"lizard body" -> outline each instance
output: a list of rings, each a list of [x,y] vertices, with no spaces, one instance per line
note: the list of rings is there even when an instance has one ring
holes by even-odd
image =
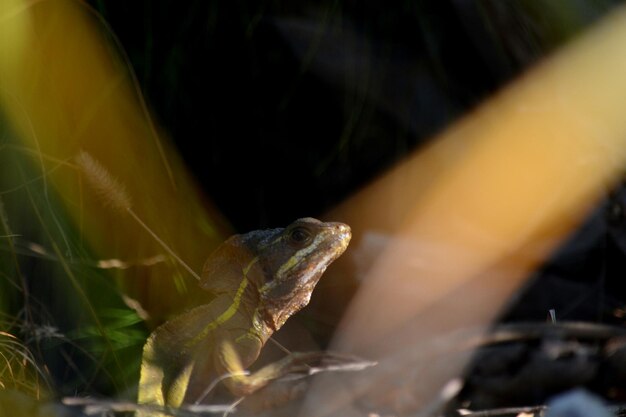
[[[251,375],[245,375],[240,372],[254,363],[263,347],[274,331],[278,330],[290,316],[308,304],[312,291],[328,265],[345,251],[351,236],[349,227],[341,223],[326,223],[310,218],[298,219],[286,228],[258,231],[231,237],[212,254],[204,265],[200,287],[215,294],[216,298],[208,304],[197,307],[161,325],[149,337],[144,347],[139,388],[138,403],[177,407],[182,404],[202,401],[208,387],[223,375],[231,375],[222,382],[227,390],[237,397],[253,393],[287,371],[296,363],[307,359],[307,354],[292,354],[275,363],[268,365]]]

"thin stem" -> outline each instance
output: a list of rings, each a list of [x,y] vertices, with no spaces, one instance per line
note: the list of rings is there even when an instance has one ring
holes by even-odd
[[[185,262],[173,251],[169,247],[162,239],[147,226],[131,208],[126,208],[127,212],[153,237],[173,258],[177,260],[180,264],[184,268],[194,277],[199,281],[201,280],[201,277]]]

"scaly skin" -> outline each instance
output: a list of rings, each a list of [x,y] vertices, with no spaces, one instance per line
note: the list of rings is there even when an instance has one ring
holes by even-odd
[[[271,381],[310,360],[320,358],[320,352],[292,354],[275,363],[268,365],[251,375],[242,375],[242,371],[254,363],[263,347],[274,331],[278,330],[290,316],[308,304],[312,291],[328,265],[344,252],[351,238],[350,227],[340,223],[326,223],[310,218],[296,220],[286,228],[251,232],[229,238],[209,257],[203,269],[201,287],[217,295],[209,304],[197,307],[163,324],[152,333],[144,346],[138,399],[138,403],[174,407],[202,400],[207,388],[222,375],[233,374],[222,382],[232,394],[239,397],[253,393]]]

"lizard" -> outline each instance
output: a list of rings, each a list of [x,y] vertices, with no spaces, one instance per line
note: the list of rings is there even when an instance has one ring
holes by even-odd
[[[274,379],[309,360],[319,359],[321,352],[293,353],[250,374],[240,372],[255,362],[265,344],[274,332],[281,328],[287,319],[308,304],[314,288],[327,267],[345,251],[351,238],[351,231],[348,225],[335,222],[324,222],[311,218],[301,218],[284,228],[255,231],[230,237],[212,253],[204,264],[199,285],[201,289],[211,292],[216,296],[211,302],[194,308],[166,322],[154,330],[148,338],[143,350],[138,397],[139,404],[175,407],[201,401],[208,386],[223,376],[228,376],[221,382],[232,395],[240,397],[256,392]]]

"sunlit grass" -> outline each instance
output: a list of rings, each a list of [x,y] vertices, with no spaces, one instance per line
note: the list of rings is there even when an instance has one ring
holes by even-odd
[[[39,399],[43,391],[45,392],[47,388],[46,383],[46,374],[29,349],[14,335],[5,331],[0,331],[0,389],[15,389],[31,395]],[[0,328],[5,328],[4,323],[0,320]]]

